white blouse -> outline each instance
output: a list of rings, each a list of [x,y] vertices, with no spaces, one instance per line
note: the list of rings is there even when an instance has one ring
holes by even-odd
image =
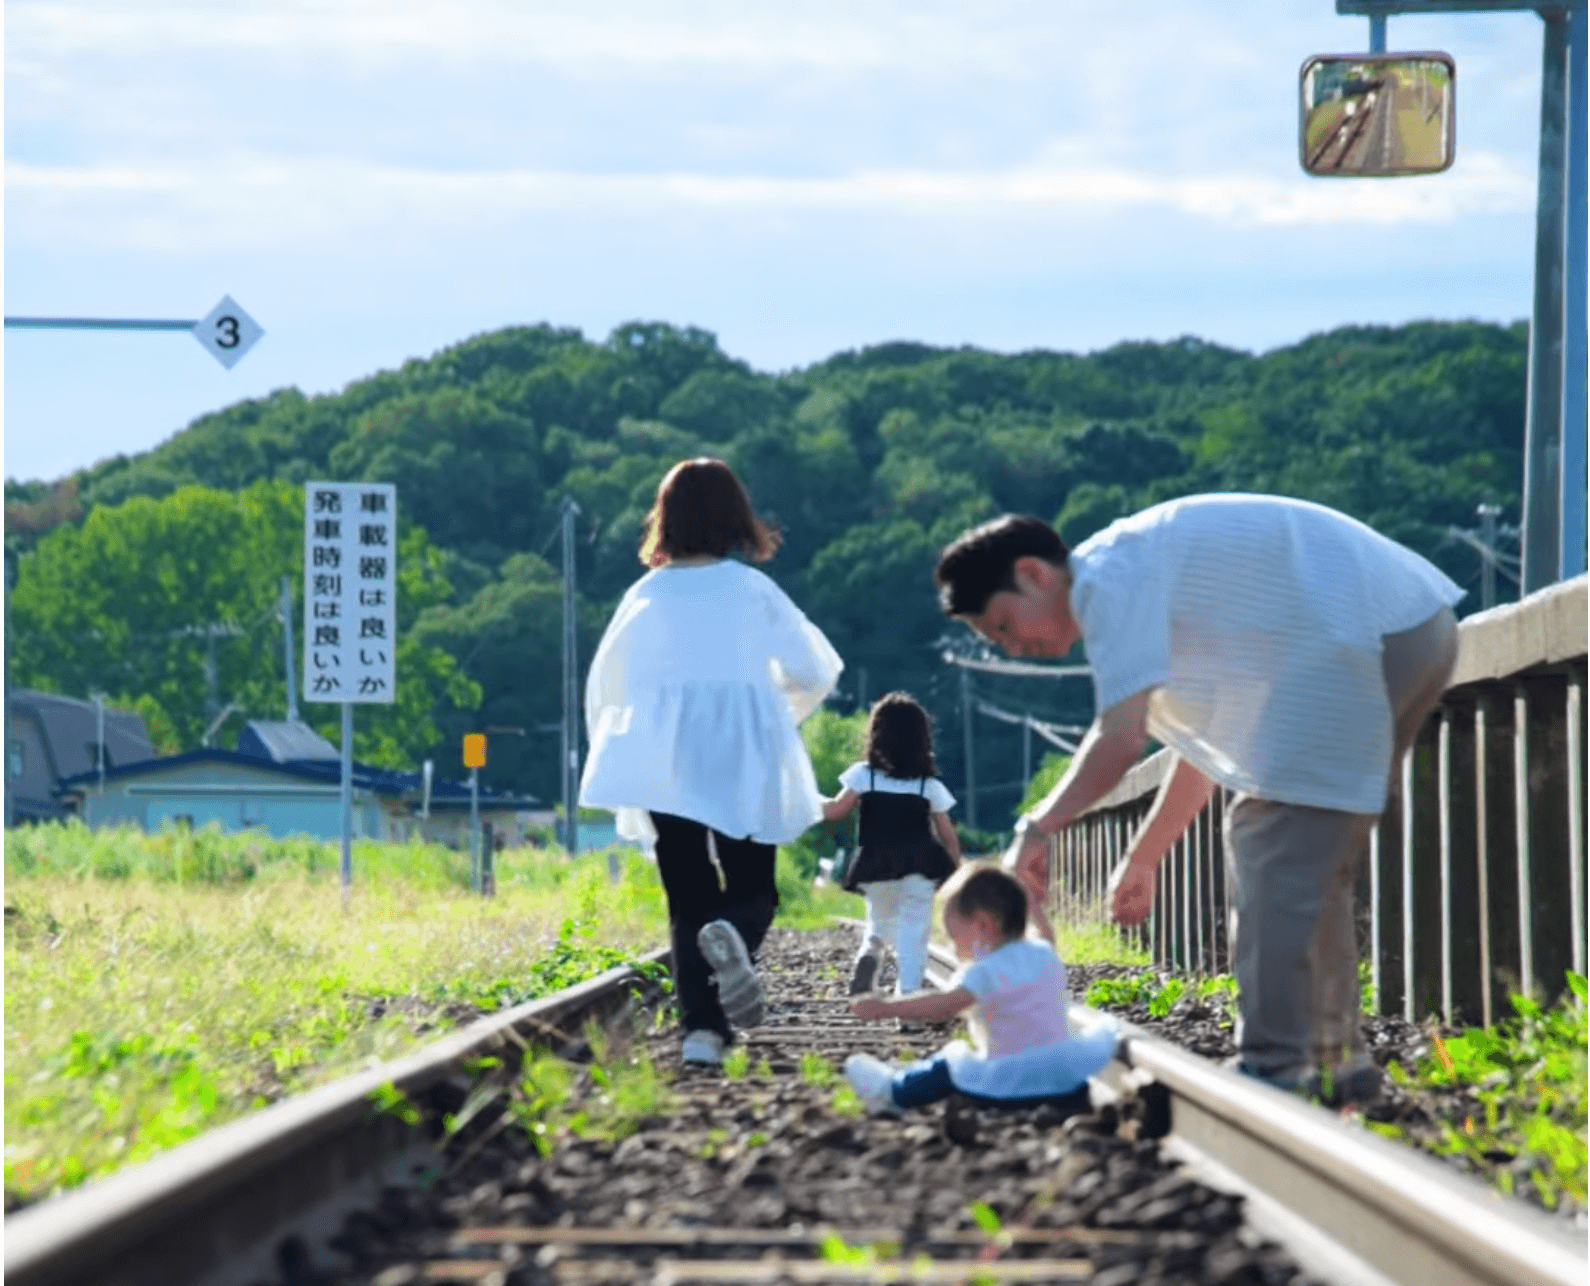
[[[593,658],[587,681],[586,712],[590,749],[581,784],[579,804],[614,810],[619,836],[650,846],[656,837],[648,812],[661,812],[696,820],[729,837],[779,844],[793,840],[821,818],[821,797],[797,726],[831,692],[844,665],[826,638],[768,576],[742,563],[724,560],[705,565],[654,569],[631,586],[617,607]]]

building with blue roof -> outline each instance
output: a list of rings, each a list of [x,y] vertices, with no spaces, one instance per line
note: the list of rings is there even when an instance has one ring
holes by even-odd
[[[341,837],[339,750],[301,722],[252,721],[244,728],[235,751],[207,748],[107,767],[102,778],[96,769],[63,777],[54,793],[64,811],[79,815],[90,827],[131,823],[151,832],[169,824],[199,827],[214,823],[226,830],[260,829],[280,838],[299,833],[332,840]],[[354,763],[352,778],[354,836],[399,841],[419,837],[457,847],[467,846],[470,793],[467,782],[433,779],[427,798],[423,775]],[[481,788],[480,816],[500,845],[522,845],[536,799]]]

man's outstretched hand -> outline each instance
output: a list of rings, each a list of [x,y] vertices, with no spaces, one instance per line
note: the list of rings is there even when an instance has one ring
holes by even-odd
[[[1029,921],[1047,941],[1054,943],[1054,930],[1047,914],[1046,906],[1049,878],[1049,840],[1035,830],[1029,830],[1025,836],[1014,841],[1001,860],[1002,867],[1011,873],[1027,892]]]
[[[1121,874],[1113,889],[1112,913],[1115,920],[1124,925],[1134,925],[1142,922],[1151,910],[1156,889],[1157,865],[1128,863]]]

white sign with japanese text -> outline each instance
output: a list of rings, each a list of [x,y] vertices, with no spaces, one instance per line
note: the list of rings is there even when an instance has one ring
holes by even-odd
[[[395,698],[395,572],[397,541],[395,486],[390,483],[305,483],[304,698],[307,702],[391,703]]]

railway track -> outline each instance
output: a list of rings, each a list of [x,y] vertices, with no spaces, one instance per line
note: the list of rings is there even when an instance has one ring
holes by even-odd
[[[954,1104],[891,1121],[857,1115],[836,1072],[845,1055],[861,1050],[895,1058],[941,1045],[948,1029],[855,1021],[842,996],[854,930],[774,932],[763,952],[770,1013],[727,1076],[679,1066],[676,1034],[646,1021],[639,979],[623,970],[485,1020],[408,1059],[281,1103],[126,1172],[6,1219],[5,1279],[13,1286],[414,1285],[428,1283],[981,1281],[1200,1282],[1278,1286],[1305,1281],[1543,1286],[1587,1280],[1584,1240],[1443,1166],[1131,1029],[1119,1057],[1094,1084],[1095,1112],[1065,1119],[1054,1109],[992,1113]],[[627,1092],[608,1072],[589,1066],[560,1099],[505,1112],[524,1042],[541,1039],[577,1058],[591,1019],[634,1038],[604,1052],[613,1073],[642,1052],[661,1075],[621,1131],[589,1121],[542,1154],[531,1121],[585,1111]],[[387,1083],[405,1097],[379,1112],[371,1102]],[[456,1128],[441,1146],[433,1123],[444,1118]]]

